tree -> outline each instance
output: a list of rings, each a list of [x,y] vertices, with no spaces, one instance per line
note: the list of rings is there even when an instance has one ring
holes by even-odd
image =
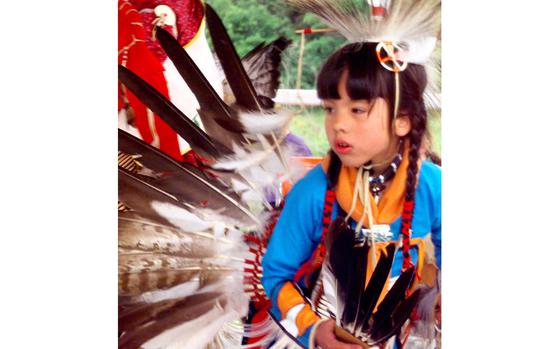
[[[299,55],[300,35],[295,33],[295,29],[312,28],[326,28],[319,19],[309,14],[303,15],[281,1],[261,0],[206,0],[213,7],[221,18],[240,56],[244,55],[261,42],[271,42],[282,34],[293,41],[292,45],[284,52],[281,88],[295,88],[297,77],[297,67]],[[314,88],[317,75],[322,63],[333,51],[344,43],[344,39],[336,34],[307,34],[306,39],[305,52],[304,56],[301,88]]]

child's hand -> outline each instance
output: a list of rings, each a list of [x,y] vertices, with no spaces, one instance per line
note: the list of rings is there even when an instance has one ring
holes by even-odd
[[[354,344],[350,344],[340,341],[336,338],[334,330],[335,328],[335,320],[330,319],[318,325],[315,334],[315,341],[316,345],[323,349],[362,349],[361,345]]]

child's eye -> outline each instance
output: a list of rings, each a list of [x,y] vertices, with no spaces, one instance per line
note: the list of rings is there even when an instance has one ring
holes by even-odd
[[[329,106],[323,106],[324,111],[328,114],[332,113],[334,110],[334,108]]]
[[[362,114],[367,112],[368,111],[363,108],[358,108],[356,107],[351,109],[352,113],[357,114]]]

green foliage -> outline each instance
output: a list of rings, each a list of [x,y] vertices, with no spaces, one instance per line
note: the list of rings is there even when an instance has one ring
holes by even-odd
[[[294,32],[298,29],[309,28],[326,28],[315,16],[308,14],[304,16],[298,13],[281,1],[261,0],[206,0],[214,8],[222,20],[235,46],[238,53],[241,57],[261,42],[270,42],[282,35],[292,40],[292,44],[284,53],[281,88],[296,88],[297,71],[300,48],[300,35]],[[316,77],[323,61],[337,48],[343,45],[344,39],[339,35],[331,33],[306,34],[302,74],[301,88],[308,89],[315,88]]]
[[[239,0],[235,1],[227,0],[212,0],[207,1],[216,11],[222,20],[240,56],[244,55],[257,45],[264,41],[269,42],[281,35],[289,35],[290,23],[288,17],[272,15],[267,5],[263,4],[269,2],[260,0]]]
[[[441,112],[438,110],[430,110],[428,117],[428,126],[431,137],[431,146],[432,150],[436,152],[437,154],[441,155]]]

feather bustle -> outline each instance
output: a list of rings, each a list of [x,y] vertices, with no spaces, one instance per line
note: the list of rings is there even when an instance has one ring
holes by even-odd
[[[206,18],[210,35],[225,75],[228,82],[235,97],[236,104],[240,106],[245,110],[256,111],[261,109],[255,90],[244,68],[232,42],[221,20],[213,8],[209,4],[205,4],[206,14]]]
[[[224,306],[226,301],[223,295],[216,293],[204,293],[190,296],[179,301],[169,302],[165,307],[157,308],[156,312],[153,307],[146,307],[143,311],[136,314],[140,320],[137,320],[136,325],[132,330],[126,332],[119,340],[119,349],[138,348],[146,341],[180,324],[197,318],[208,312],[217,305]]]
[[[134,167],[129,166],[124,169],[130,170],[142,166],[154,173],[156,177],[146,179],[150,184],[173,195],[184,202],[188,202],[198,208],[219,209],[225,209],[229,212],[228,216],[246,225],[254,225],[260,223],[236,194],[231,192],[228,187],[211,178],[202,171],[188,164],[181,164],[155,148],[119,129],[119,150],[134,155]]]
[[[256,93],[260,96],[265,96],[271,99],[275,97],[278,88],[280,84],[280,78],[281,56],[284,50],[291,44],[291,40],[289,40],[284,37],[280,37],[269,44],[261,43],[243,57],[241,61],[255,89]]]
[[[228,153],[228,149],[221,144],[212,139],[186,116],[181,111],[154,88],[134,73],[123,66],[118,66],[118,73],[119,79],[129,89],[151,110],[158,115],[197,151],[197,153],[209,158],[213,158]]]
[[[180,74],[194,94],[200,105],[199,115],[204,125],[206,132],[216,140],[230,149],[235,144],[241,144],[245,142],[242,136],[237,133],[229,132],[217,123],[215,119],[221,119],[223,123],[230,119],[235,122],[235,112],[224,103],[188,54],[177,41],[177,40],[166,31],[158,27],[156,30],[156,36],[160,44],[177,69]]]

